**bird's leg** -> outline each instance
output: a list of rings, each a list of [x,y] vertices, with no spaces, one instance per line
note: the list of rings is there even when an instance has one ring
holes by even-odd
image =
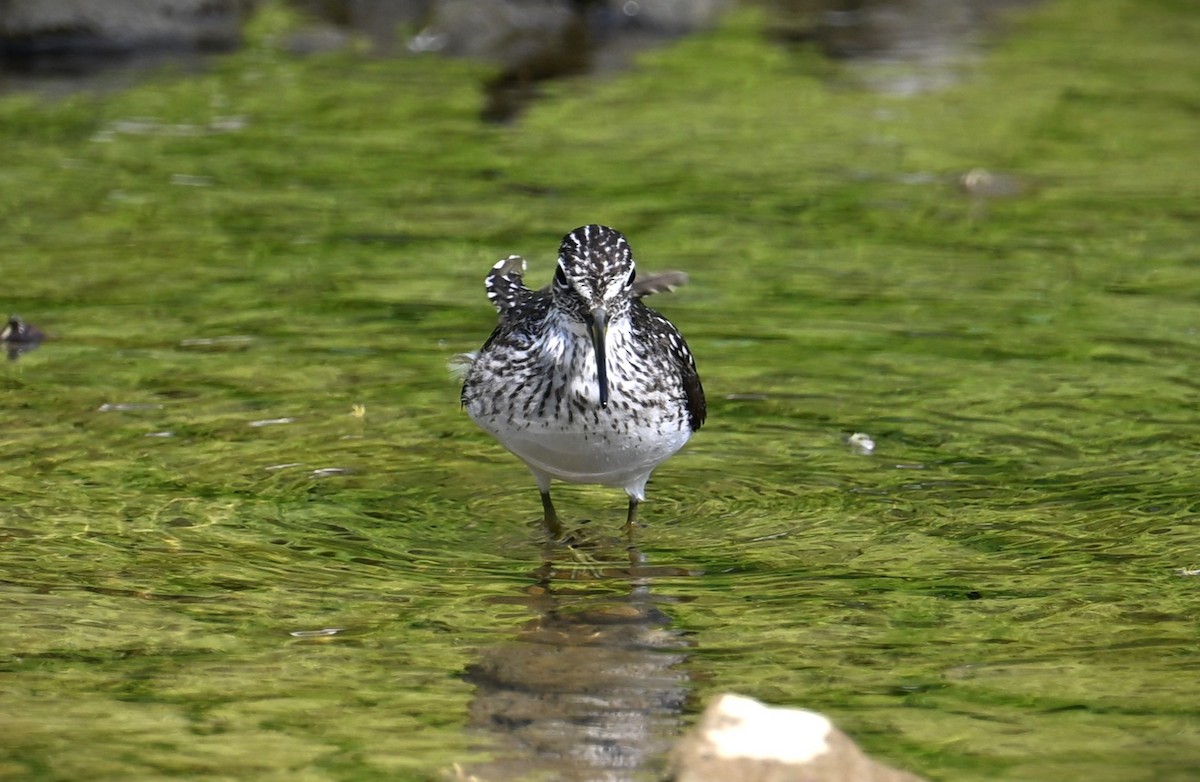
[[[628,507],[627,520],[624,528],[627,535],[632,535],[634,529],[636,525],[637,521],[638,500],[634,497],[630,497]]]
[[[552,502],[549,491],[541,491],[541,497],[544,511],[543,524],[549,534],[556,540],[561,539],[563,532],[563,528]]]

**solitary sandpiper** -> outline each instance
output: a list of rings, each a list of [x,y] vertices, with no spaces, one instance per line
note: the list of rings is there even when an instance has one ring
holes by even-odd
[[[12,315],[4,326],[0,328],[0,343],[7,355],[9,360],[15,361],[24,353],[34,350],[39,346],[46,336],[39,328],[26,322],[20,316]]]
[[[563,530],[550,497],[551,479],[624,488],[629,497],[626,531],[632,532],[650,473],[685,444],[706,418],[706,402],[693,357],[681,334],[670,321],[641,302],[643,295],[671,288],[685,277],[679,272],[636,282],[634,258],[623,234],[605,226],[587,225],[568,233],[561,242],[555,277],[545,289],[532,290],[524,285],[525,259],[514,255],[495,264],[485,282],[488,297],[499,312],[499,324],[466,370],[461,402],[473,420],[529,466],[541,493],[545,528],[557,539]]]

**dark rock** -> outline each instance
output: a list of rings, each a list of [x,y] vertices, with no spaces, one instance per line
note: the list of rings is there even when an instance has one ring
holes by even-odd
[[[683,35],[711,25],[732,4],[727,0],[608,0],[597,5],[597,9],[603,9],[611,25],[619,29],[638,29],[654,31],[666,35]]]

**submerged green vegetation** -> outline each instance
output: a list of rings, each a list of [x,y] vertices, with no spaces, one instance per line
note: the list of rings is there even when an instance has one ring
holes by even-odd
[[[1200,383],[1200,20],[1190,2],[1060,0],[1012,19],[1006,34],[948,90],[899,99],[859,88],[855,72],[767,40],[762,13],[738,12],[720,29],[643,58],[635,70],[605,79],[560,81],[511,128],[480,123],[482,66],[436,59],[290,58],[276,44],[288,18],[269,10],[254,25],[247,48],[199,74],[167,75],[120,94],[0,100],[0,308],[23,315],[53,338],[0,370],[0,736],[0,779],[427,779],[488,758],[492,743],[471,724],[478,690],[462,673],[542,620],[631,592],[619,543],[579,555],[543,550],[532,478],[462,414],[446,360],[484,341],[494,320],[481,286],[489,265],[511,252],[528,256],[532,281],[548,280],[560,235],[583,222],[605,222],[626,233],[643,269],[686,269],[692,284],[654,302],[678,324],[695,352],[710,400],[710,424],[651,483],[638,545],[653,575],[637,581],[690,646],[673,669],[690,691],[686,717],[713,693],[730,690],[826,712],[877,756],[937,780],[1192,780],[1200,751],[1198,474]],[[614,535],[624,516],[621,492],[591,487],[556,491],[560,513]],[[963,193],[959,176],[979,168],[1017,183],[1005,197]],[[533,586],[545,555],[559,574],[548,599]],[[873,454],[854,453],[844,438],[861,430],[877,441]]]

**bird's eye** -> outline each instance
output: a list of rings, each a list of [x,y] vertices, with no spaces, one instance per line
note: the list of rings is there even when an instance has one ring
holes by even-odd
[[[567,279],[563,268],[560,266],[558,266],[555,275],[555,282],[562,286],[567,286]]]

